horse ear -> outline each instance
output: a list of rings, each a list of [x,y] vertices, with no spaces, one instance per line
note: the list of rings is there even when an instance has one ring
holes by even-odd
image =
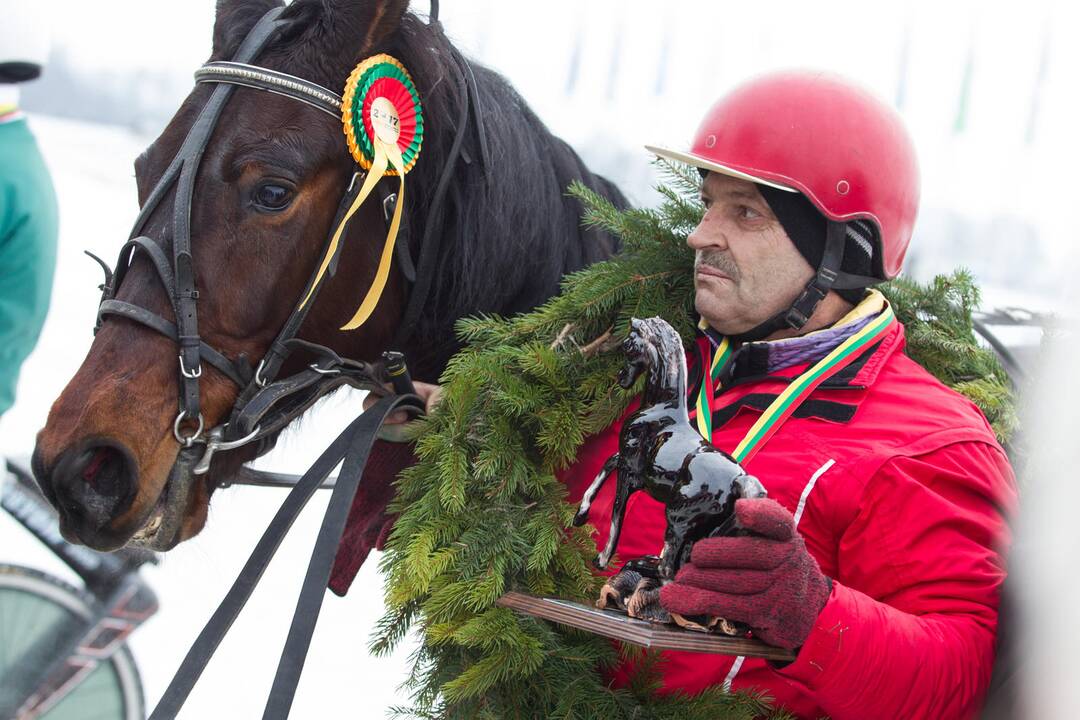
[[[262,16],[275,7],[283,5],[282,0],[218,0],[216,7],[216,16],[213,34],[213,54],[215,58],[231,55]]]
[[[334,25],[344,28],[360,41],[357,51],[357,57],[362,58],[371,54],[374,49],[384,44],[398,29],[409,4],[408,0],[325,0],[326,11]]]

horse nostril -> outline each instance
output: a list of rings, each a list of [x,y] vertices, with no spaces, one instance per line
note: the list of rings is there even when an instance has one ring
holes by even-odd
[[[80,451],[66,453],[60,459],[53,474],[53,485],[59,509],[72,520],[91,529],[99,529],[129,508],[136,494],[133,465],[124,451],[112,445],[89,445]]]
[[[86,451],[90,458],[85,464],[81,472],[82,480],[92,487],[98,494],[107,497],[116,498],[126,490],[126,462],[122,454],[112,448],[106,447],[100,447]]]

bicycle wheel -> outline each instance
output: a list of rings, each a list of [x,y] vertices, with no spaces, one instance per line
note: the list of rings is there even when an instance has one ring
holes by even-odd
[[[57,578],[29,568],[0,564],[0,678],[16,662],[25,649],[56,623],[73,618],[87,618],[91,615],[90,600],[86,594]],[[39,716],[40,720],[145,720],[145,711],[141,683],[136,666],[128,648],[125,644],[109,660],[98,665],[85,679],[57,704]]]

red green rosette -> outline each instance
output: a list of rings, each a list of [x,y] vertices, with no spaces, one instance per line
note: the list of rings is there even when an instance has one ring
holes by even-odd
[[[387,54],[379,54],[363,60],[352,72],[346,84],[343,100],[343,124],[349,150],[360,166],[366,170],[371,168],[375,155],[376,139],[395,143],[401,154],[406,174],[413,166],[419,155],[423,137],[423,123],[422,108],[417,90],[409,73],[399,61]],[[397,170],[391,166],[385,174],[398,175]]]

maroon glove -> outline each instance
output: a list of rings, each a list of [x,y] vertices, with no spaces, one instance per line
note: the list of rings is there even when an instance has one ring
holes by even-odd
[[[660,594],[661,605],[670,612],[686,615],[708,615],[745,623],[758,638],[771,645],[789,649],[802,647],[831,591],[831,584],[807,550],[796,530],[793,516],[773,499],[737,499],[735,509],[738,526],[754,535],[703,539],[693,544],[690,561],[679,570],[674,581],[664,586]]]
[[[386,515],[385,510],[395,494],[393,482],[399,473],[416,462],[412,444],[376,440],[374,444],[349,513],[346,526],[337,553],[328,587],[337,595],[344,596],[372,548],[381,550],[396,517]]]

